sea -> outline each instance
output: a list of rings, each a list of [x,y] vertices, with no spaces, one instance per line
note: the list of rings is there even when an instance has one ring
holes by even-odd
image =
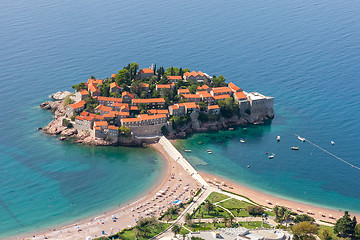
[[[161,157],[150,148],[98,147],[67,143],[36,130],[52,120],[51,112],[38,108],[39,104],[49,99],[49,95],[57,91],[72,90],[70,86],[86,80],[93,75],[98,78],[106,78],[131,62],[138,62],[142,68],[155,64],[166,67],[181,67],[214,75],[221,75],[246,91],[256,91],[275,98],[275,118],[262,125],[249,125],[226,131],[195,134],[184,140],[178,141],[176,146],[198,170],[220,175],[252,188],[290,199],[336,209],[344,209],[360,213],[360,171],[352,166],[360,166],[360,2],[355,0],[343,1],[338,0],[248,1],[243,0],[151,1],[140,0],[116,1],[82,0],[73,1],[23,0],[1,0],[0,5],[0,112],[0,236],[5,239],[16,234],[29,233],[43,229],[49,229],[84,218],[94,216],[114,207],[123,205],[142,194],[157,182],[163,169]],[[345,163],[307,142],[299,142],[296,133],[351,164]],[[292,151],[290,146],[299,146],[299,151]],[[268,153],[274,153],[276,158],[268,159]],[[281,142],[275,141],[280,134]],[[213,154],[205,153],[210,148]],[[182,150],[191,149],[191,153]]]

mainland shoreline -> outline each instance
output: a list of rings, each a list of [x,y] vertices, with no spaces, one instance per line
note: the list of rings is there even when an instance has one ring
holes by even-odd
[[[171,180],[170,175],[176,172],[176,177],[181,177],[182,184],[189,184],[191,190],[196,191],[200,186],[180,165],[169,156],[159,143],[150,145],[150,147],[160,154],[164,165],[160,175],[151,188],[134,199],[122,204],[120,208],[116,207],[93,218],[89,217],[77,222],[60,227],[55,230],[41,231],[36,231],[36,234],[20,234],[10,239],[44,239],[44,235],[49,239],[85,239],[87,236],[96,237],[105,236],[100,234],[105,228],[105,234],[109,235],[109,229],[113,229],[112,235],[120,229],[135,225],[131,209],[142,202],[147,202],[151,201],[155,194],[161,190],[167,185],[173,187],[179,183],[177,180]],[[272,208],[276,205],[285,206],[289,208],[294,212],[301,214],[307,214],[315,218],[318,223],[327,224],[326,222],[335,223],[338,218],[342,217],[344,213],[336,210],[290,200],[260,191],[243,185],[221,176],[205,172],[198,172],[210,185],[221,187],[224,190],[247,197],[253,201],[268,208]],[[118,218],[116,223],[111,221],[114,214]],[[81,232],[75,229],[80,226]],[[360,214],[356,213],[355,216],[359,218]],[[98,223],[100,218],[104,223]],[[166,206],[171,206],[171,203]]]

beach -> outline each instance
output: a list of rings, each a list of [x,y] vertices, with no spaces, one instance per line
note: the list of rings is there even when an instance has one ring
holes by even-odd
[[[339,211],[334,210],[302,203],[278,197],[268,194],[259,191],[242,185],[234,182],[226,178],[211,174],[210,173],[200,172],[200,175],[209,183],[214,186],[220,186],[224,190],[238,194],[246,197],[259,204],[264,206],[268,208],[272,208],[277,205],[280,206],[285,206],[290,209],[290,210],[299,214],[306,214],[316,219],[319,224],[321,221],[335,223],[337,219],[343,216],[344,212],[343,210]],[[358,218],[359,218],[359,215],[354,215]]]
[[[166,153],[159,143],[151,145],[151,147],[161,154],[164,161],[164,168],[159,180],[155,182],[152,189],[142,195],[132,202],[115,209],[107,211],[100,215],[82,220],[77,223],[72,224],[59,228],[55,227],[46,231],[30,234],[23,234],[10,239],[45,239],[45,237],[48,239],[86,239],[86,237],[94,237],[108,236],[117,233],[122,229],[135,226],[139,217],[146,217],[153,216],[158,217],[167,210],[168,207],[173,206],[175,200],[179,200],[185,203],[191,196],[195,194],[200,185],[176,162]],[[161,195],[158,193],[161,191]]]
[[[175,200],[179,200],[183,202],[187,202],[200,186],[198,182],[184,170],[184,168],[167,153],[161,144],[157,143],[150,146],[162,155],[165,164],[163,172],[160,178],[149,191],[130,203],[110,211],[105,212],[101,215],[78,222],[64,227],[51,229],[45,232],[23,235],[13,239],[54,239],[84,239],[88,237],[96,238],[94,237],[108,236],[114,234],[122,229],[135,226],[137,220],[141,217],[155,216],[158,217],[165,212],[167,208],[173,205]],[[343,215],[343,211],[337,211],[285,199],[268,194],[249,188],[225,178],[204,172],[199,173],[209,185],[222,188],[224,190],[247,197],[256,203],[272,209],[275,205],[284,206],[299,214],[307,214],[315,218],[318,223],[325,222],[329,222],[333,223]]]

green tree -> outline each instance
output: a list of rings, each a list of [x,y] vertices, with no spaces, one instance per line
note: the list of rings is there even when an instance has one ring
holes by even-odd
[[[302,222],[297,224],[292,228],[292,230],[295,238],[296,237],[298,239],[306,239],[312,235],[313,234],[317,234],[318,229],[316,228],[318,227],[310,222]]]
[[[353,235],[355,230],[356,224],[356,218],[354,217],[352,221],[348,212],[349,211],[344,211],[344,216],[337,220],[337,221],[334,228],[334,232],[343,237],[348,237]]]
[[[315,219],[311,217],[306,214],[300,214],[302,215],[297,215],[294,220],[295,223],[304,222],[304,221],[313,222],[315,221]]]
[[[283,218],[284,222],[285,220],[286,226],[287,227],[288,222],[291,218],[291,211],[287,209],[284,213]]]
[[[174,224],[176,225],[173,225],[172,229],[171,229],[174,234],[175,237],[177,233],[178,234],[179,234],[181,230],[181,226],[177,225],[179,224]]]
[[[232,227],[233,221],[235,219],[233,215],[229,214],[230,227],[231,225]]]
[[[248,211],[250,215],[255,216],[262,216],[260,215],[264,214],[264,209],[260,206],[249,205],[247,208],[247,212]]]
[[[166,126],[163,126],[161,129],[162,134],[166,136],[170,133],[169,132]]]
[[[213,86],[214,87],[223,87],[227,85],[225,82],[227,80],[221,75],[219,75],[219,77],[214,76],[213,80],[212,78]]]
[[[116,82],[119,86],[125,83],[127,85],[129,85],[130,82],[129,81],[130,76],[129,71],[128,69],[122,69],[124,70],[120,70],[115,76]]]
[[[223,222],[225,226],[226,227],[229,220],[228,217],[224,216],[223,221]]]
[[[206,210],[209,216],[210,212],[210,211],[214,210],[215,207],[214,206],[211,202],[210,204],[210,201],[207,200],[204,206],[205,212]]]
[[[131,129],[127,127],[123,126],[122,125],[119,129],[119,133],[125,136],[125,137],[129,137],[131,133]]]
[[[63,101],[63,106],[66,107],[66,106],[71,104],[74,103],[74,99],[73,101],[70,96],[67,96]]]
[[[360,239],[360,224],[357,224],[355,228],[354,233],[355,238]]]
[[[323,228],[320,232],[319,235],[320,239],[323,240],[331,240],[333,239],[331,231],[327,228]]]
[[[186,224],[190,226],[192,223],[192,218],[191,214],[187,213],[185,216],[185,220]]]
[[[85,83],[83,82],[80,83],[76,85],[72,85],[72,88],[76,90],[76,91],[80,91],[82,89],[87,89],[87,87]]]

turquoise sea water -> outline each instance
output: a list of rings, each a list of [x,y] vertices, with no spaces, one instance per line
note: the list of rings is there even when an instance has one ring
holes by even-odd
[[[50,94],[59,90],[69,90],[70,86],[93,75],[101,79],[111,75],[128,63],[135,61],[145,68],[154,63],[158,65],[185,67],[215,75],[223,74],[228,81],[233,81],[248,92],[256,90],[275,97],[276,116],[270,125],[250,127],[245,130],[197,135],[179,143],[179,149],[190,148],[195,149],[188,158],[198,169],[216,173],[257,188],[291,198],[332,207],[360,211],[360,173],[308,144],[298,142],[293,134],[298,133],[354,164],[360,165],[359,129],[360,107],[360,31],[360,3],[356,1],[323,0],[317,1],[241,1],[237,0],[219,1],[146,1],[142,0],[111,2],[93,0],[65,1],[16,1],[2,0],[0,4],[0,75],[2,84],[0,90],[1,113],[0,120],[0,231],[2,236],[49,226],[87,216],[125,201],[141,193],[155,181],[162,167],[157,155],[151,151],[142,149],[85,147],[60,142],[54,138],[45,136],[35,129],[51,121],[51,114],[36,107]],[[266,158],[265,152],[275,152],[276,158],[272,160]],[[300,152],[289,151],[291,145],[300,145]],[[213,151],[212,156],[203,152],[210,147]],[[275,142],[276,135],[282,135],[280,144]],[[239,144],[240,136],[246,140],[246,144]],[[330,140],[335,140],[335,146],[330,145]]]

